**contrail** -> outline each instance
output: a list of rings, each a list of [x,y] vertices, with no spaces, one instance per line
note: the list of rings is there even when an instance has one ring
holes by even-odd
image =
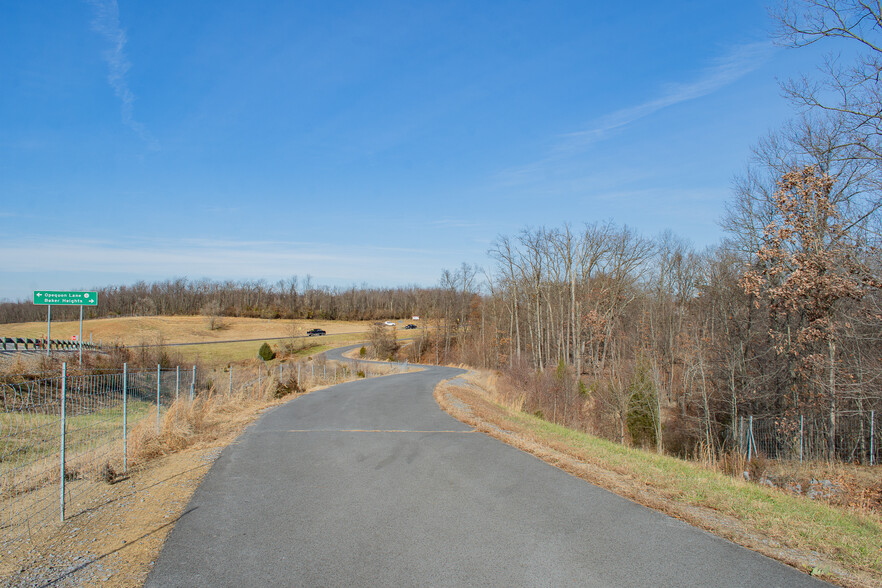
[[[116,0],[88,0],[94,11],[94,18],[91,24],[94,30],[110,42],[110,48],[104,52],[104,58],[108,65],[108,81],[121,103],[121,113],[123,123],[137,133],[140,138],[153,150],[159,150],[159,144],[144,124],[134,119],[133,108],[135,98],[126,81],[126,75],[131,65],[125,54],[125,46],[127,41],[126,32],[120,27],[119,10]]]

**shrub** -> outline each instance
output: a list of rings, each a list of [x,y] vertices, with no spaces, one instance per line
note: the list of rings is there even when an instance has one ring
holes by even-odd
[[[362,346],[359,351],[359,356],[363,358],[366,356],[366,347],[364,346]]]
[[[269,361],[275,358],[275,353],[272,349],[268,343],[264,342],[260,348],[258,353],[259,357],[265,361]]]
[[[279,383],[276,388],[273,395],[275,399],[281,398],[293,393],[298,394],[302,393],[306,390],[298,383],[296,378],[292,378],[286,383]]]
[[[651,378],[650,367],[645,359],[641,359],[636,367],[633,378],[629,386],[630,399],[628,404],[627,421],[628,430],[635,445],[639,446],[654,445],[656,441],[655,421],[657,417],[655,409],[657,400],[655,387]]]

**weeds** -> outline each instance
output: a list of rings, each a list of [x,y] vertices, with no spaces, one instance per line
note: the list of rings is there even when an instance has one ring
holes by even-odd
[[[296,378],[292,378],[285,382],[279,382],[276,387],[273,397],[279,399],[292,394],[303,394],[306,390],[297,382]]]

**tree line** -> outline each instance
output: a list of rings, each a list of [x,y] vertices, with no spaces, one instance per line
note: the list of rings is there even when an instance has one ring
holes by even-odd
[[[610,221],[526,228],[513,235],[498,235],[490,250],[491,265],[486,269],[466,264],[443,272],[437,287],[332,289],[294,278],[276,283],[173,280],[103,288],[93,316],[212,314],[274,318],[377,319],[418,315],[433,326],[400,352],[425,362],[462,363],[499,370],[514,401],[531,413],[612,438],[679,454],[718,453],[732,449],[744,432],[740,429],[743,415],[775,417],[775,426],[786,435],[806,416],[822,427],[829,455],[847,458],[842,433],[844,421],[882,410],[882,268],[879,251],[882,228],[882,96],[878,79],[882,65],[882,15],[878,5],[848,0],[799,0],[782,2],[777,8],[777,42],[790,47],[832,42],[854,46],[854,62],[827,59],[818,78],[803,77],[783,84],[784,93],[799,107],[795,119],[759,140],[744,171],[734,179],[734,193],[720,222],[726,237],[717,245],[700,250],[670,231],[651,237]],[[0,323],[44,319],[45,309],[24,302],[0,304]]]
[[[808,417],[824,431],[828,454],[849,458],[842,434],[844,420],[866,424],[869,411],[882,412],[882,269],[879,255],[882,196],[882,95],[878,79],[882,65],[882,14],[876,2],[801,0],[783,2],[777,8],[777,42],[789,47],[831,42],[836,50],[850,45],[856,56],[851,64],[834,55],[824,62],[819,78],[803,77],[783,83],[783,92],[798,106],[798,117],[759,141],[744,172],[735,177],[734,194],[720,223],[727,234],[721,244],[700,251],[669,231],[652,239],[613,222],[525,228],[517,234],[498,236],[490,252],[494,265],[485,273],[486,296],[459,296],[457,309],[441,313],[453,331],[439,331],[427,348],[450,362],[462,362],[504,370],[517,405],[558,422],[675,453],[722,452],[737,444],[743,415],[770,416],[784,437]],[[479,293],[460,271],[446,290]]]
[[[301,279],[294,277],[271,284],[264,280],[248,281],[224,281],[177,279],[149,283],[141,281],[131,285],[117,285],[97,288],[99,306],[84,308],[87,319],[125,316],[182,315],[211,315],[237,317],[326,319],[331,320],[375,320],[392,317],[406,317],[424,314],[438,294],[437,289],[413,286],[392,288],[360,287],[338,288],[316,285],[310,276]],[[0,323],[24,322],[45,320],[46,308],[26,301],[0,303]],[[52,317],[61,320],[73,320],[79,317],[79,308],[55,306]]]

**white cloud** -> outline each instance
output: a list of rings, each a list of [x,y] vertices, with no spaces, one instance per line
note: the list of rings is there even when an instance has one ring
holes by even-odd
[[[123,123],[134,131],[147,144],[150,149],[159,150],[158,142],[145,125],[134,118],[134,105],[135,97],[128,85],[126,75],[131,66],[125,52],[125,46],[127,42],[126,32],[121,28],[119,17],[119,8],[116,0],[89,0],[94,12],[94,18],[92,22],[92,28],[106,39],[112,46],[103,54],[108,66],[108,81],[121,103],[121,111]]]
[[[333,281],[338,283],[435,283],[441,267],[451,262],[443,258],[443,253],[407,248],[383,248],[366,246],[348,247],[317,243],[270,241],[243,241],[200,239],[111,241],[69,238],[65,239],[27,239],[18,241],[4,248],[4,255],[0,261],[0,272],[19,273],[46,273],[59,272],[106,275],[108,283],[119,281],[116,276],[186,276],[191,278],[238,279],[266,279],[272,281],[293,275],[312,274],[318,282]]]
[[[553,178],[583,167],[572,158],[590,146],[609,137],[612,133],[668,107],[709,95],[729,85],[758,68],[770,57],[774,47],[769,42],[756,42],[736,46],[705,68],[693,81],[668,83],[663,85],[656,96],[641,103],[614,111],[596,118],[587,128],[564,134],[558,137],[545,157],[524,165],[503,171],[499,176],[505,185],[517,185],[535,181],[547,182]]]
[[[773,46],[767,42],[755,42],[734,47],[730,51],[704,70],[696,80],[684,83],[678,82],[664,85],[659,95],[640,104],[615,111],[599,118],[589,128],[565,135],[566,146],[578,146],[594,142],[603,138],[611,131],[625,126],[665,108],[684,102],[704,97],[732,83],[761,66],[770,56]]]

